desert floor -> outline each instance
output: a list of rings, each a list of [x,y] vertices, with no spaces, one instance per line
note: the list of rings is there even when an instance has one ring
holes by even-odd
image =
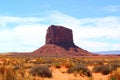
[[[104,56],[98,57],[67,57],[61,58],[63,57],[58,58],[54,57],[27,57],[9,56],[0,56],[0,80],[120,80],[120,58],[119,56],[115,56],[109,57],[108,56],[102,57]],[[42,66],[42,68],[39,67]]]

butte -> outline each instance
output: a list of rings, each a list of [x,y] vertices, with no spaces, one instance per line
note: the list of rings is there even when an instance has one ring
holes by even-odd
[[[51,25],[47,30],[45,45],[44,45],[38,49],[32,52],[32,54],[36,55],[37,56],[54,56],[54,57],[58,56],[62,57],[67,56],[92,56],[93,54],[89,52],[88,51],[81,48],[75,45],[73,39],[73,35],[72,30],[64,27],[63,26]]]

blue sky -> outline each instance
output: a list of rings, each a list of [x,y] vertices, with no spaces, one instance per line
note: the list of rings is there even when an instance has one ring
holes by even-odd
[[[120,50],[120,13],[120,0],[18,0],[5,0],[3,1],[1,0],[0,5],[0,52],[26,52],[33,51],[41,46],[45,44],[45,36],[47,28],[52,24],[54,24],[64,26],[69,28],[73,30],[74,40],[75,44],[79,46],[80,47],[92,52],[95,51],[99,51],[116,50]]]
[[[45,12],[53,10],[59,11],[65,14],[67,14],[74,17],[78,18],[95,17],[113,16],[119,16],[120,14],[117,13],[120,7],[120,1],[118,0],[98,0],[100,1],[96,0],[75,0],[77,1],[69,0],[43,0],[45,1],[41,0],[14,0],[10,1],[10,0],[9,1],[3,0],[5,1],[1,1],[0,6],[0,11],[1,15],[18,16],[26,16],[24,17],[28,16],[29,17],[31,13],[31,16],[40,16],[44,15]]]

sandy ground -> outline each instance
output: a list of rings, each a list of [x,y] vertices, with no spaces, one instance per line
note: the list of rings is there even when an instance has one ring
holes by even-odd
[[[93,80],[109,80],[110,76],[111,75],[103,75],[100,73],[95,73],[91,74],[93,75]]]
[[[109,80],[109,76],[111,75],[103,75],[100,73],[92,73],[92,77],[90,78],[89,78],[85,76],[83,76],[71,74],[66,73],[66,71],[67,69],[63,67],[59,69],[53,67],[51,68],[53,76],[52,78],[37,78],[34,80]],[[93,67],[94,66],[91,66],[87,67],[91,70]]]

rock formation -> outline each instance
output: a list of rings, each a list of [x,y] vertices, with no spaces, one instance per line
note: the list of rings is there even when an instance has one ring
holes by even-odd
[[[48,28],[46,36],[46,44],[57,44],[55,45],[64,44],[69,44],[73,45],[73,39],[72,30],[61,26],[56,26],[52,25]]]
[[[73,37],[72,30],[64,27],[60,26],[51,25],[48,29],[47,31],[46,38],[46,44],[53,44],[66,48],[64,49],[69,49],[71,47],[75,47],[73,40]]]
[[[92,54],[85,50],[78,47],[74,44],[72,30],[61,26],[52,25],[48,28],[46,36],[46,41],[45,45],[34,51],[32,54],[36,55],[47,56],[87,56],[92,55]]]

